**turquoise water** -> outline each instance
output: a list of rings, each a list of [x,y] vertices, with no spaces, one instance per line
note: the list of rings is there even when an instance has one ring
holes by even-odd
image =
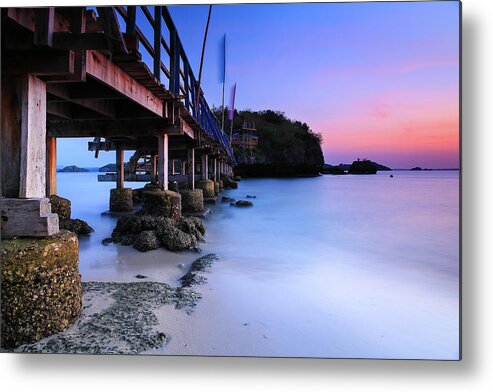
[[[171,341],[160,353],[167,354],[244,355],[331,357],[456,359],[459,354],[459,173],[454,171],[416,172],[396,171],[393,178],[383,172],[375,176],[325,176],[301,179],[254,179],[241,181],[239,189],[227,191],[223,194],[239,199],[254,193],[254,207],[242,209],[219,203],[206,221],[208,229],[204,252],[214,251],[223,259],[208,276],[209,283],[199,288],[204,296],[191,316],[170,314]],[[96,182],[96,173],[59,173],[59,194],[73,200],[73,216],[87,220],[97,231],[80,243],[81,273],[84,280],[132,280],[135,272],[143,273],[157,280],[178,278],[181,274],[176,267],[177,262],[191,262],[197,255],[187,253],[177,256],[163,250],[141,254],[130,248],[100,245],[100,240],[110,234],[115,222],[115,218],[99,215],[107,209],[110,184]]]

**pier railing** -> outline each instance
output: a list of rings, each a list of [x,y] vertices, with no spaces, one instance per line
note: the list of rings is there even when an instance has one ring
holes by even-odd
[[[166,6],[116,6],[115,8],[120,17],[119,19],[124,25],[124,29],[127,35],[135,35],[141,45],[145,50],[142,54],[143,61],[148,65],[156,81],[160,83],[176,98],[183,100],[186,110],[197,122],[211,138],[223,146],[234,163],[235,159],[228,138],[221,130],[221,123],[214,114],[204,97],[202,89],[198,92],[198,84],[184,50],[176,28],[169,12]],[[149,35],[153,37],[152,43],[148,40]]]

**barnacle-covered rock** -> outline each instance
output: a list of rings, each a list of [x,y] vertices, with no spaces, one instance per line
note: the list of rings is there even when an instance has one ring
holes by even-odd
[[[17,238],[0,241],[0,248],[2,264],[1,278],[1,313],[2,325],[1,346],[8,349],[16,347],[22,344],[34,342],[52,334],[60,332],[80,316],[82,304],[82,289],[78,264],[78,243],[77,236],[71,232],[63,230],[57,234],[43,239],[35,238]]]

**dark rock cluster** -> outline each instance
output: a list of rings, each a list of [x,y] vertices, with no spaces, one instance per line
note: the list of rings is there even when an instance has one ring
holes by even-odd
[[[56,235],[42,239],[28,238],[17,238],[1,241],[0,246],[2,265],[1,278],[1,319],[2,323],[1,346],[8,349],[39,340],[47,336],[60,332],[80,316],[82,305],[82,289],[78,265],[78,242],[77,237],[74,233],[67,231],[61,231]]]
[[[92,227],[86,222],[82,220],[78,219],[71,219],[71,204],[70,200],[61,197],[56,195],[49,196],[51,207],[52,213],[57,213],[59,217],[59,226],[61,230],[68,230],[73,232],[79,235],[87,235],[94,231]]]
[[[349,174],[376,174],[378,169],[374,163],[368,160],[358,160],[353,162],[348,170]]]
[[[158,215],[153,215],[141,213],[136,213],[123,216],[117,221],[117,224],[112,234],[111,241],[117,243],[127,246],[132,245],[136,249],[143,252],[163,247],[171,251],[178,251],[195,249],[205,233],[205,225],[199,218],[193,217],[182,217],[176,220]],[[105,242],[110,242],[107,238]]]

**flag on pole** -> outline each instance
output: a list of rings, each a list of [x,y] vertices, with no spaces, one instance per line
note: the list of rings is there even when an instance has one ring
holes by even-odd
[[[236,83],[235,83],[231,90],[231,93],[229,105],[229,114],[228,119],[231,121],[233,121],[234,117],[234,109],[235,101],[236,87]]]
[[[219,52],[218,77],[219,82],[223,84],[225,83],[226,75],[226,34],[224,34],[220,42]]]

